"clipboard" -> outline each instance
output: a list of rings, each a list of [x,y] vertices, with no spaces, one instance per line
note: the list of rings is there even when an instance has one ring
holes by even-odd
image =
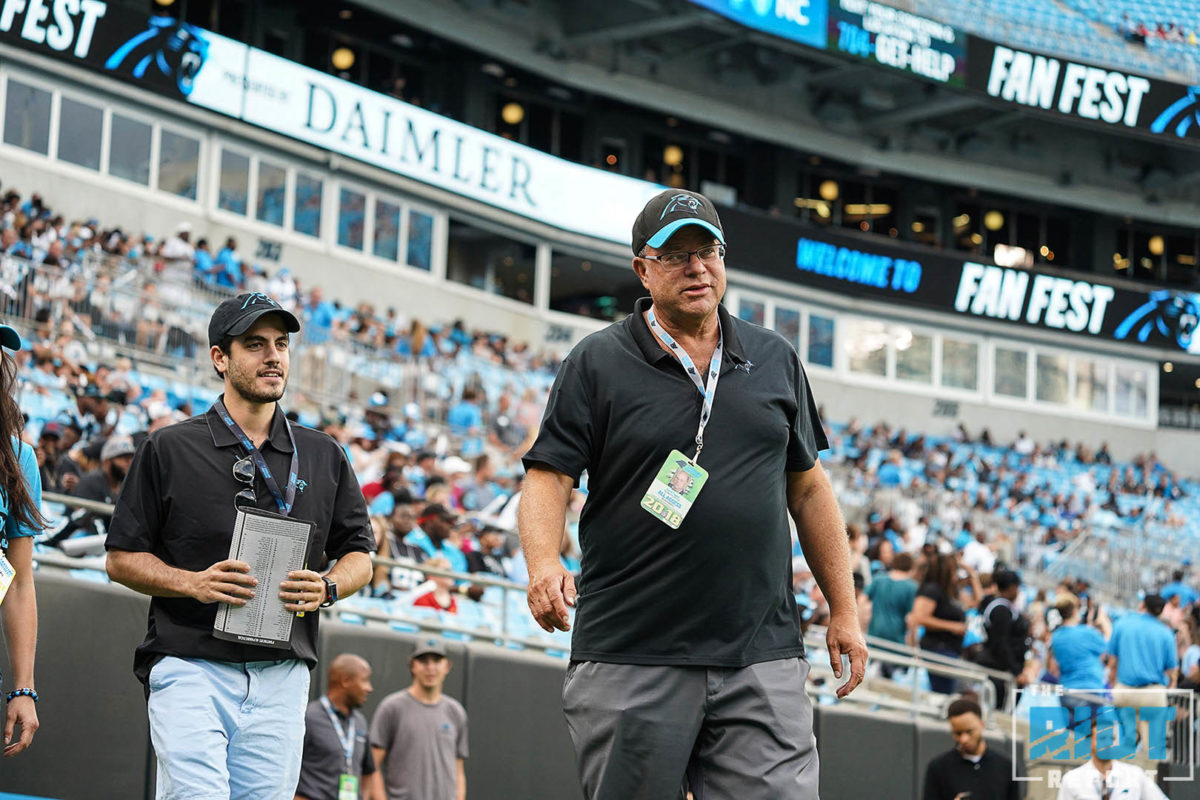
[[[315,523],[296,519],[254,508],[238,508],[228,557],[250,564],[250,573],[258,579],[258,592],[243,606],[221,605],[214,622],[213,635],[220,639],[259,646],[281,649],[290,649],[293,624],[297,614],[286,609],[276,590],[289,572],[306,568],[307,556],[315,531]]]

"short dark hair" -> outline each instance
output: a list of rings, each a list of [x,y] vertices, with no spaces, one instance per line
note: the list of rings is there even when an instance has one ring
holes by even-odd
[[[997,589],[1003,591],[1013,587],[1021,585],[1021,580],[1019,576],[1016,572],[1005,569],[998,569],[993,575],[993,581]]]
[[[978,702],[970,698],[962,697],[951,702],[947,708],[946,719],[951,719],[958,716],[969,713],[973,713],[978,717],[982,718],[982,710]]]
[[[1165,606],[1166,602],[1160,595],[1154,594],[1147,594],[1144,599],[1144,604],[1148,613],[1157,618],[1162,612]]]
[[[912,569],[914,562],[913,558],[909,553],[901,552],[894,556],[891,563],[891,569],[901,571],[908,571]]]

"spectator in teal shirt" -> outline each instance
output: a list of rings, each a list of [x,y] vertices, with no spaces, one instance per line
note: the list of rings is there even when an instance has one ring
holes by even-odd
[[[872,603],[872,611],[867,635],[903,645],[906,637],[906,617],[911,612],[918,587],[914,577],[914,561],[909,553],[899,553],[893,557],[888,571],[877,575],[867,586],[866,591]],[[890,678],[894,668],[892,664],[882,661],[881,668],[884,677]]]

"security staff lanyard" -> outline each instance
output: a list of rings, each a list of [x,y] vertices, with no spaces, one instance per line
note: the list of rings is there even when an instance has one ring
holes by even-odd
[[[345,763],[344,773],[351,776],[354,771],[354,757],[356,730],[356,722],[351,711],[347,725],[343,730],[331,703],[327,696],[323,696],[320,700],[328,715],[343,751]]]
[[[719,340],[709,365],[709,379],[706,387],[689,355],[657,321],[652,305],[647,313],[647,319],[650,327],[679,360],[691,380],[704,398],[698,428],[695,439],[696,453],[690,460],[693,465],[697,462],[704,445],[703,435],[711,413],[720,374],[723,352],[723,332],[718,321]]]
[[[290,423],[285,418],[285,425],[292,450],[289,479],[285,495],[280,489],[262,454],[236,422],[232,418],[220,397],[214,405],[219,417],[237,438],[260,472],[268,489],[274,498],[281,514],[285,516],[289,515],[294,504],[298,482],[298,451]]]

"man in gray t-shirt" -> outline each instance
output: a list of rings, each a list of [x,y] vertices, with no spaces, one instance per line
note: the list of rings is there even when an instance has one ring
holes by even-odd
[[[409,661],[414,681],[409,688],[392,694],[385,698],[376,710],[371,727],[372,751],[382,774],[388,800],[462,800],[466,794],[464,759],[468,757],[467,715],[461,703],[441,692],[451,665],[443,645],[437,639],[428,639],[419,644]]]

